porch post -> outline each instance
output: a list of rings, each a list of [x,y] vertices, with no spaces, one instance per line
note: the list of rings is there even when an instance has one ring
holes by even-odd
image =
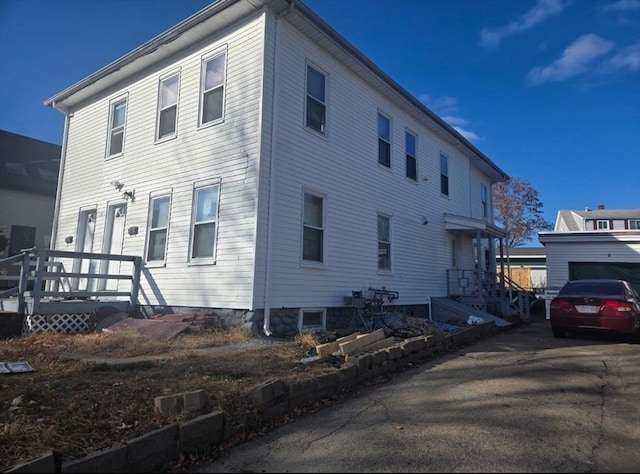
[[[484,296],[484,283],[483,272],[485,268],[481,242],[481,235],[480,230],[476,230],[476,235],[477,257],[478,260],[477,265],[477,275],[479,290],[479,296]]]

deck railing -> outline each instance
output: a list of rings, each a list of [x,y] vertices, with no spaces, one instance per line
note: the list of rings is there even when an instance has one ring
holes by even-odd
[[[25,314],[27,298],[31,298],[32,304],[31,312],[36,314],[42,301],[46,299],[96,299],[128,301],[131,309],[136,307],[138,297],[142,259],[138,256],[36,249],[24,249],[20,254],[0,260],[0,282],[5,282],[5,289],[0,291],[0,298],[18,298],[18,313]],[[111,267],[110,262],[119,262],[117,273],[108,273]],[[120,284],[127,281],[128,285]]]

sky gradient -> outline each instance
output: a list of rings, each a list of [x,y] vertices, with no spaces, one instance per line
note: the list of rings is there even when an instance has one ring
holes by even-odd
[[[558,210],[606,207],[611,209],[640,208],[640,0],[305,0],[305,4],[408,91],[448,122],[511,176],[527,179],[538,191],[546,219],[554,223]],[[0,0],[0,129],[58,144],[62,142],[64,116],[44,106],[43,101],[119,58],[211,3],[207,0]]]

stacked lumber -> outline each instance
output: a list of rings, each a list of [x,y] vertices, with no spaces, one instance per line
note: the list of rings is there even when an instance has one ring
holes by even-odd
[[[327,357],[331,355],[342,356],[346,358],[350,355],[361,352],[366,352],[388,347],[395,343],[394,337],[385,337],[383,329],[379,329],[370,333],[363,334],[359,333],[354,333],[331,342],[317,345],[316,352],[319,357]]]

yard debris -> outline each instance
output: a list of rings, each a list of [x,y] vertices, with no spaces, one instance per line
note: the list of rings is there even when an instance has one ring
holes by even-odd
[[[34,371],[34,368],[26,361],[16,361],[14,362],[0,361],[0,374],[10,374],[30,372]]]
[[[175,322],[167,322],[150,319],[140,319],[130,317],[117,322],[109,327],[103,329],[103,332],[109,333],[124,332],[131,332],[167,340],[172,338],[185,331],[190,327],[191,323]]]

